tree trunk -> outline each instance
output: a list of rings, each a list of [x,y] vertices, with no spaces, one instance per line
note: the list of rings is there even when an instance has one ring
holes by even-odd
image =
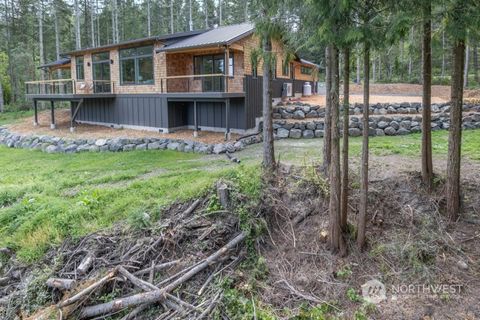
[[[381,54],[379,54],[378,59],[378,73],[377,80],[381,82],[382,76],[382,65]]]
[[[413,61],[412,52],[412,48],[410,47],[409,54],[408,74],[409,81],[410,79],[411,81],[413,69]],[[414,29],[412,26],[410,33],[410,46],[412,46],[413,46],[414,36]]]
[[[370,49],[368,44],[365,44],[364,51],[364,89],[363,96],[364,94],[363,119],[362,118],[363,126],[363,137],[362,148],[361,167],[360,190],[360,203],[357,224],[357,245],[361,250],[365,244],[366,217],[368,206],[368,173],[369,151],[369,91],[370,57]]]
[[[344,48],[344,70],[343,74],[344,78],[343,83],[343,94],[344,98],[343,105],[343,133],[342,158],[343,162],[342,169],[341,212],[341,216],[340,225],[343,232],[347,232],[348,212],[348,199],[349,177],[349,162],[348,158],[349,138],[349,92],[350,70],[350,48]]]
[[[58,8],[56,3],[54,3],[54,7],[55,6],[53,11],[54,15],[54,22],[55,42],[55,47],[56,59],[59,60],[60,58],[60,43],[59,32],[58,13]],[[57,70],[57,78],[60,79],[61,77],[61,69]]]
[[[341,192],[340,156],[339,119],[339,67],[338,50],[334,45],[330,45],[331,51],[329,62],[331,72],[331,89],[329,93],[331,102],[331,115],[332,119],[331,124],[331,163],[329,171],[330,192],[329,207],[329,230],[330,250],[334,253],[338,253],[343,256],[346,252],[345,242],[342,235],[341,222],[340,202]]]
[[[445,45],[445,33],[443,30],[442,35],[442,61],[441,74],[442,80],[445,76],[446,62],[445,54],[446,50]]]
[[[75,24],[75,45],[77,50],[81,48],[81,42],[80,23],[80,16],[78,0],[74,0],[74,4]]]
[[[245,0],[244,17],[244,21],[247,22],[249,21],[249,4],[248,0]]]
[[[377,77],[376,78],[377,71],[377,67],[376,60],[374,56],[374,54],[372,60],[373,60],[372,71],[372,83],[376,83]]]
[[[192,0],[189,0],[189,31],[192,31],[193,29],[192,11]]]
[[[475,82],[478,84],[476,85],[480,85],[479,65],[478,50],[478,48],[476,44],[475,44],[473,48],[473,60],[474,76]]]
[[[361,60],[360,53],[357,54],[356,65],[356,81],[357,85],[360,85],[361,83]]]
[[[148,37],[151,37],[151,1],[149,0],[147,0],[147,31]],[[191,1],[190,3],[190,9],[191,7]],[[191,13],[191,10],[190,11]]]
[[[173,35],[174,31],[174,1],[172,0],[170,0],[170,31]]]
[[[207,30],[209,26],[208,19],[208,4],[207,0],[204,0],[204,5],[205,21],[205,27]]]
[[[95,19],[94,4],[93,0],[90,0],[90,17],[91,39],[91,43],[92,47],[94,47],[96,46],[95,37]]]
[[[98,18],[96,19],[97,29],[97,38],[96,36],[98,46],[102,45],[101,44],[101,40],[100,33],[101,33],[100,26],[100,19]],[[98,0],[96,0],[95,5],[95,11],[97,12],[99,7],[98,2]]]
[[[263,74],[263,144],[263,165],[266,170],[272,173],[275,167],[274,147],[272,113],[272,64],[272,45],[270,37],[268,35],[264,35],[263,44],[264,55]]]
[[[464,72],[464,78],[463,87],[466,88],[468,87],[468,83],[469,63],[469,46],[467,45],[465,49],[465,53]]]
[[[325,114],[324,125],[324,134],[323,167],[323,171],[327,177],[329,173],[329,169],[331,161],[331,96],[330,94],[332,82],[332,76],[330,63],[327,62],[331,59],[331,54],[332,49],[329,44],[326,48],[325,56],[326,64],[326,76],[325,80],[326,96]]]
[[[463,100],[463,73],[465,53],[465,42],[462,40],[456,40],[453,50],[453,64],[452,69],[451,92],[450,126],[449,131],[448,157],[447,168],[446,194],[447,200],[447,215],[452,222],[458,218],[460,210],[460,175],[461,153],[462,114]]]
[[[433,174],[432,153],[431,130],[431,88],[432,76],[431,53],[431,21],[430,17],[431,13],[431,5],[429,2],[423,6],[423,17],[424,21],[423,26],[423,52],[422,56],[423,60],[423,77],[422,114],[422,179],[427,191],[431,193],[433,186]]]
[[[3,92],[3,88],[2,83],[0,78],[0,112],[4,112],[4,103]]]
[[[45,63],[44,47],[43,32],[43,2],[40,2],[38,8],[38,12],[39,40],[39,49],[40,65],[44,65]],[[40,77],[41,75],[41,80],[45,80],[45,70],[41,68]]]
[[[223,22],[223,1],[221,0],[219,0],[219,25],[222,26]]]

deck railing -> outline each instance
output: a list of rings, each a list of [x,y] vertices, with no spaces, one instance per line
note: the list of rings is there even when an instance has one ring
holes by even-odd
[[[58,94],[60,95],[65,94],[75,94],[75,79],[59,79],[55,80],[31,81],[25,83],[26,89],[26,95],[38,95],[47,94],[45,95]]]
[[[94,80],[90,82],[82,81],[77,82],[73,79],[59,79],[57,80],[31,81],[25,83],[27,95],[58,95],[81,94],[97,94],[114,93],[114,83],[109,80]]]
[[[217,92],[234,92],[239,93],[244,92],[244,76],[231,76],[220,73],[218,74],[185,75],[161,77],[160,92],[163,93],[184,93]]]

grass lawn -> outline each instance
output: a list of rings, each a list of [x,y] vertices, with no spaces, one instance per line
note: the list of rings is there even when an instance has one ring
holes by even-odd
[[[8,245],[16,249],[20,258],[26,261],[32,261],[41,256],[49,246],[60,243],[66,236],[78,236],[110,226],[113,222],[125,219],[132,219],[145,212],[157,219],[161,208],[175,201],[191,198],[203,192],[219,177],[233,172],[233,165],[223,158],[205,159],[198,155],[168,151],[137,151],[121,153],[85,153],[73,155],[52,154],[20,149],[8,149],[2,146],[0,152],[0,246]]]
[[[33,110],[27,110],[29,111],[24,111],[8,112],[0,113],[0,125],[3,125],[13,123],[20,119],[27,117],[33,117]]]
[[[245,165],[240,167],[228,161],[225,156],[207,156],[167,151],[136,151],[121,153],[85,153],[69,155],[61,154],[48,154],[37,151],[0,147],[0,237],[0,246],[9,246],[17,250],[18,257],[26,261],[35,261],[51,246],[59,244],[64,238],[70,236],[77,237],[107,227],[120,220],[134,221],[145,212],[158,219],[161,208],[177,200],[185,200],[205,192],[218,178],[228,175],[248,174],[247,180],[259,180],[258,165],[261,160],[262,145],[256,144],[236,154]],[[275,151],[280,161],[296,164],[310,164],[313,158],[317,163],[321,158],[323,140],[319,139],[275,141]],[[372,154],[378,156],[396,154],[413,158],[420,156],[421,134],[413,134],[408,136],[386,137],[371,137],[370,148]],[[463,131],[462,155],[472,160],[480,160],[480,130]],[[435,156],[445,157],[448,149],[448,131],[434,131],[433,136],[433,149]],[[361,149],[361,137],[350,139],[351,157],[359,157]],[[0,121],[6,121],[4,115],[0,115]]]

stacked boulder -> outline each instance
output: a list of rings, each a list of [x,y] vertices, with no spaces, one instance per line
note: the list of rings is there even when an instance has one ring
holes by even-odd
[[[108,139],[69,139],[45,135],[41,136],[37,135],[22,135],[10,132],[6,127],[0,127],[0,143],[12,148],[36,149],[49,153],[67,153],[90,152],[115,152],[137,150],[173,150],[183,152],[190,152],[208,154],[218,154],[228,152],[232,153],[244,149],[247,145],[260,142],[262,138],[256,134],[234,142],[230,142],[211,144],[188,140],[163,138],[123,138],[123,137]]]

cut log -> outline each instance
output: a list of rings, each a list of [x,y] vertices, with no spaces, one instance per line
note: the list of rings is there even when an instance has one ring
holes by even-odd
[[[76,285],[76,281],[71,279],[54,278],[50,278],[46,281],[46,285],[51,288],[55,288],[61,290],[69,290],[73,289]]]
[[[7,255],[7,256],[11,256],[13,253],[11,249],[7,248],[0,248],[0,254]]]
[[[200,199],[196,199],[183,213],[183,217],[184,217],[191,214],[197,207],[200,203],[201,201]]]
[[[86,255],[77,268],[77,273],[81,275],[84,275],[89,271],[92,266],[95,259],[95,256],[92,254],[90,253]]]
[[[88,295],[96,289],[102,286],[113,278],[114,278],[117,273],[117,269],[116,268],[111,271],[105,276],[98,281],[89,286],[73,296],[57,304],[57,307],[60,308],[70,305],[77,302],[83,298],[84,297]]]
[[[219,182],[217,186],[217,194],[219,201],[221,205],[224,209],[228,209],[230,206],[229,190],[228,186],[224,183]]]
[[[80,314],[80,318],[82,319],[99,316],[121,310],[125,308],[138,306],[147,303],[151,303],[164,301],[166,299],[167,293],[171,292],[179,286],[190,279],[197,274],[218,261],[219,258],[235,247],[245,239],[245,233],[243,231],[223,247],[207,258],[201,263],[167,286],[161,289],[151,291],[137,294],[118,299],[105,303],[84,308]]]

